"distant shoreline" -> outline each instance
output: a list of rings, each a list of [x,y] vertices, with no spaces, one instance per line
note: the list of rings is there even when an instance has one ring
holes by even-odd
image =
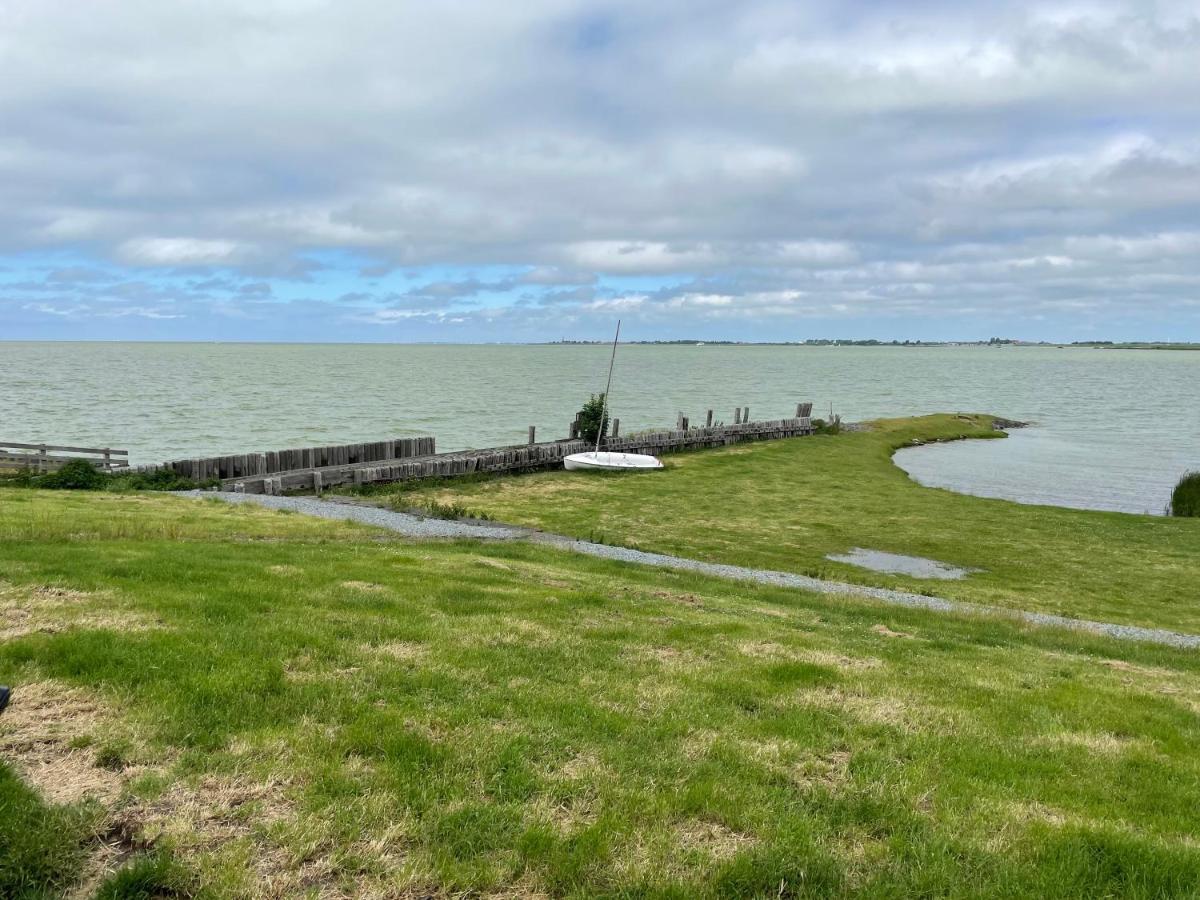
[[[1080,342],[1064,343],[1009,340],[971,341],[899,341],[832,339],[761,342],[749,341],[658,340],[626,341],[621,343],[629,345],[672,346],[776,346],[809,347],[1030,347],[1073,349],[1183,350],[1200,350],[1200,343],[1176,342]],[[603,345],[611,342],[600,340],[558,340],[539,344],[552,346],[569,345]]]
[[[679,339],[675,340],[623,340],[622,345],[657,346],[783,347],[880,347],[934,348],[953,347],[1082,349],[1113,350],[1149,350],[1200,351],[1200,342],[1045,342],[1013,340],[967,341],[812,339],[797,341],[751,341]],[[327,346],[397,346],[448,347],[467,346],[476,347],[499,346],[525,347],[566,346],[608,346],[611,340],[498,341],[453,342],[449,341],[274,341],[252,340],[134,340],[123,338],[72,340],[0,339],[0,344],[129,344],[192,345]]]

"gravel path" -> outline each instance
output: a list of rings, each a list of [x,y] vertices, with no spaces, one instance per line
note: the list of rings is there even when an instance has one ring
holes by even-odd
[[[294,497],[210,491],[177,492],[181,496],[199,498],[214,498],[236,504],[247,503],[280,510],[288,510],[327,519],[347,520],[384,528],[417,538],[459,538],[510,539],[525,538],[531,533],[527,530],[503,525],[487,525],[422,517],[371,506],[299,496]]]
[[[692,572],[725,579],[802,589],[822,594],[873,599],[886,604],[950,613],[996,616],[1035,625],[1066,628],[1127,640],[1141,641],[1183,648],[1200,648],[1200,636],[1164,630],[1070,618],[1043,613],[952,601],[903,591],[823,580],[797,574],[707,562],[572,539],[513,526],[481,524],[426,518],[370,506],[312,498],[192,491],[181,496],[219,499],[233,503],[252,503],[274,509],[285,509],[329,519],[349,520],[388,529],[414,538],[526,539],[592,556],[636,564]]]

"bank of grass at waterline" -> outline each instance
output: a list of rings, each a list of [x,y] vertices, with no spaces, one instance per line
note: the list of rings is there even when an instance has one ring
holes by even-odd
[[[1,681],[16,685],[16,702],[0,720],[0,896],[52,896],[120,867],[105,896],[130,896],[133,884],[162,884],[161,896],[433,895],[729,897],[972,894],[982,896],[1182,896],[1200,882],[1200,756],[1200,658],[1195,654],[989,620],[944,616],[622,565],[528,544],[418,543],[343,523],[168,497],[8,491],[0,502]]]
[[[415,507],[433,503],[461,508],[499,521],[696,559],[771,569],[933,594],[957,600],[1189,632],[1200,632],[1200,521],[1034,506],[968,496],[916,484],[890,459],[897,448],[924,441],[1001,437],[989,415],[943,415],[875,422],[865,431],[744,445],[697,453],[664,456],[665,472],[597,477],[589,473],[550,472],[462,483],[414,484],[394,487],[396,506]],[[978,571],[958,582],[937,582],[875,573],[827,559],[858,548],[919,556]],[[375,492],[373,502],[389,502],[387,492]]]

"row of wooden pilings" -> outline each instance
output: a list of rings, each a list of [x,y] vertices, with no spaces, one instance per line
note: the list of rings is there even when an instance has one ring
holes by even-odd
[[[451,477],[481,472],[512,473],[559,467],[566,456],[592,449],[592,444],[576,438],[556,441],[434,454],[418,457],[326,466],[293,471],[221,480],[224,488],[249,493],[279,494],[300,490],[320,490],[347,483],[356,485],[437,477]],[[626,436],[606,436],[600,446],[614,452],[658,454],[694,449],[725,446],[746,441],[772,440],[810,435],[815,431],[808,415],[778,420],[749,422],[739,413],[739,423],[729,425],[721,424],[642,432]],[[798,412],[811,412],[811,404],[802,404]]]
[[[734,407],[733,425],[739,425],[750,422],[750,406]],[[797,403],[795,419],[810,418],[813,403],[809,402]],[[607,434],[607,439],[614,440],[620,437],[620,418],[612,418],[609,423]],[[569,440],[578,439],[581,431],[580,414],[577,413],[569,428]],[[676,430],[685,432],[692,428],[689,417],[680,412],[677,419]],[[704,428],[714,427],[714,409],[707,409]],[[536,444],[536,427],[530,424],[528,431],[528,444]]]

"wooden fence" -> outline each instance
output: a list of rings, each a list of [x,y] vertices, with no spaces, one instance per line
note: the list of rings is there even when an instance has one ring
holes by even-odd
[[[28,470],[41,473],[54,471],[77,459],[87,460],[95,467],[106,470],[122,469],[128,466],[128,451],[109,448],[91,448],[10,442],[0,442],[0,469],[15,470]]]
[[[301,470],[223,479],[222,488],[249,493],[279,494],[299,490],[316,490],[343,484],[361,484],[464,475],[478,472],[513,473],[558,467],[566,455],[591,450],[594,446],[579,439],[557,441],[427,455],[354,464],[320,466]],[[602,445],[604,449],[619,452],[659,454],[726,445],[747,441],[766,440],[812,435],[813,429],[810,418],[806,416],[779,420],[686,428],[606,439]]]
[[[392,460],[435,454],[435,439],[430,436],[393,439],[374,442],[271,451],[217,457],[184,459],[158,464],[137,467],[138,472],[150,472],[165,468],[198,482],[234,480],[278,473],[341,466],[351,466],[375,461]]]

